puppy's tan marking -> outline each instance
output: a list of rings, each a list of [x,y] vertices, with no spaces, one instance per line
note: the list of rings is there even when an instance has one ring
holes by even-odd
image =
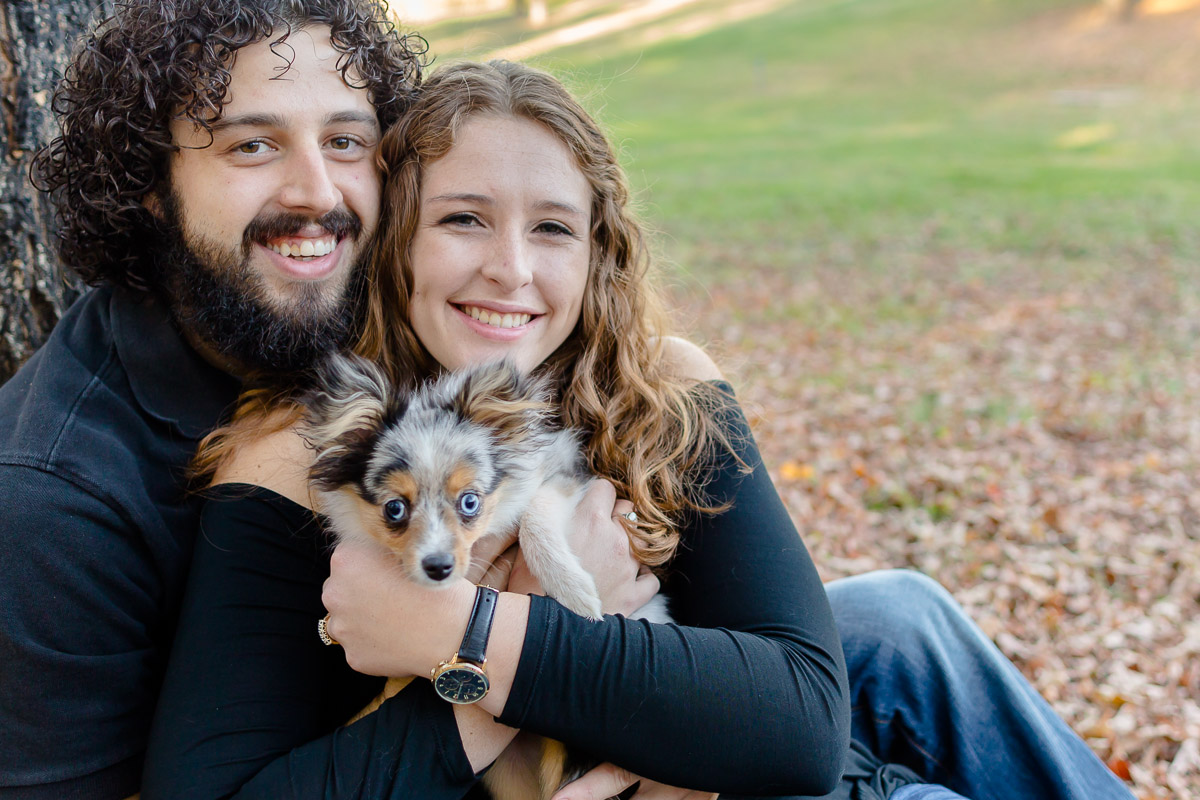
[[[404,500],[410,509],[417,503],[420,488],[418,483],[409,472],[393,471],[387,474],[383,481],[384,488],[380,493],[385,499],[398,498]]]
[[[476,470],[471,465],[463,464],[457,466],[448,476],[445,482],[445,490],[446,496],[456,501],[461,492],[473,486],[477,479]],[[481,500],[484,494],[480,491]]]

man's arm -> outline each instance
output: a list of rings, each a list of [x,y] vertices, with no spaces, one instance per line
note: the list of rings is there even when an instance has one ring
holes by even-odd
[[[158,574],[151,555],[127,515],[87,491],[69,477],[24,464],[0,463],[0,611],[0,740],[0,797],[59,798],[66,796],[124,797],[136,791],[161,663],[155,644],[166,625]]]

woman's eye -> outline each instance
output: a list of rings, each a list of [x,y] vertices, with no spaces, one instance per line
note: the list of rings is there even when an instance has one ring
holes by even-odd
[[[407,508],[406,504],[403,500],[394,498],[383,504],[383,515],[386,520],[394,523],[403,521],[407,512]]]
[[[478,223],[478,218],[471,214],[463,212],[449,215],[441,220],[445,223],[460,225],[472,225]]]
[[[477,493],[473,492],[464,492],[459,499],[459,510],[462,515],[469,518],[477,515],[481,509],[481,499]]]
[[[535,228],[535,232],[557,235],[574,236],[573,231],[569,228],[561,223],[550,221],[540,222]]]

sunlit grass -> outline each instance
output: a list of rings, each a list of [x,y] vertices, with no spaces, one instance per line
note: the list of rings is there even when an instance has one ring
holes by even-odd
[[[897,254],[934,248],[960,252],[967,272],[1014,253],[1064,267],[1121,259],[1200,254],[1193,212],[1200,200],[1200,97],[1141,84],[1137,72],[1097,74],[1096,64],[1073,65],[1068,57],[1040,52],[1086,3],[1049,0],[793,0],[773,12],[689,38],[629,47],[639,31],[628,31],[535,58],[583,93],[619,143],[648,220],[665,234],[661,248],[670,259],[700,274],[752,266],[796,271],[826,261],[886,270]],[[437,49],[441,28],[427,30],[435,51],[450,60],[457,54]]]

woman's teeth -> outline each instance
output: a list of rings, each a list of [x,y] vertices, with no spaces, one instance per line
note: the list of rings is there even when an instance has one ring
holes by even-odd
[[[462,310],[476,320],[494,327],[505,328],[519,327],[526,324],[532,319],[532,315],[521,313],[512,314],[508,313],[502,314],[471,306],[461,306]]]
[[[309,239],[275,242],[268,244],[269,248],[275,252],[285,257],[298,258],[320,257],[332,252],[336,245],[336,238],[332,236],[320,239]]]

